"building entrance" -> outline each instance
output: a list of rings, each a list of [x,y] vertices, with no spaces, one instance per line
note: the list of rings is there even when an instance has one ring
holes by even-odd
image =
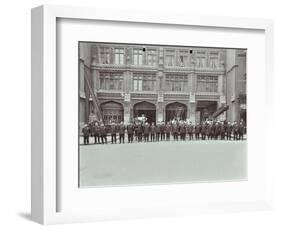
[[[156,120],[156,106],[154,104],[147,102],[139,102],[141,103],[136,103],[134,106],[134,117],[135,119],[139,118],[144,117],[147,119],[146,121],[151,124],[153,121],[155,124]]]
[[[123,121],[123,106],[119,103],[111,101],[112,102],[108,102],[101,104],[101,108],[104,122],[106,124],[108,124],[112,122],[121,123],[119,122]]]
[[[200,120],[196,122],[200,122],[205,121],[210,118],[213,113],[217,110],[218,105],[217,101],[197,101],[197,107],[196,109],[198,114],[199,114],[198,116]]]
[[[187,106],[185,104],[177,102],[169,104],[166,107],[166,114],[165,119],[166,117],[166,122],[168,122],[174,120],[185,120],[187,116]]]

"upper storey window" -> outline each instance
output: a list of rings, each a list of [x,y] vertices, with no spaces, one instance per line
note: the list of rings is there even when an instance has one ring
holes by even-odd
[[[216,76],[197,76],[197,92],[218,92],[218,77]]]
[[[210,68],[214,68],[215,69],[219,67],[219,65],[218,52],[211,52],[209,58],[209,66]]]
[[[106,47],[101,47],[100,50],[100,63],[103,64],[110,64],[110,56],[111,56],[110,52],[110,48]]]
[[[206,53],[201,51],[198,51],[196,57],[196,67],[199,68],[205,68],[206,66]]]
[[[114,63],[118,65],[118,64],[123,65],[124,63],[124,48],[115,48],[114,51]]]
[[[149,49],[147,52],[147,65],[151,66],[155,66],[156,64],[157,57],[156,50],[154,49]]]
[[[165,65],[168,66],[175,66],[175,50],[166,50],[165,55]]]
[[[178,58],[179,62],[179,66],[182,67],[187,67],[188,65],[188,58],[189,56],[188,51],[179,51],[179,60]]]
[[[143,65],[143,50],[141,49],[133,49],[133,64],[136,65]]]

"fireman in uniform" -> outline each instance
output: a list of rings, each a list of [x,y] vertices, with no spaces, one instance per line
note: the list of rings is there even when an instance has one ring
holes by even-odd
[[[201,126],[198,122],[195,127],[195,139],[198,140],[199,140],[200,136],[201,128]]]
[[[151,143],[153,141],[154,143],[155,139],[156,127],[153,121],[152,124],[150,128],[150,137]]]
[[[226,126],[226,134],[227,140],[231,140],[232,128],[232,126],[230,122],[228,122]]]
[[[171,127],[172,129],[170,122],[167,122],[166,127],[165,125],[166,139],[168,141],[170,141]]]
[[[172,126],[172,130],[174,141],[176,141],[174,140],[178,141],[178,138],[179,128],[177,123],[173,123]]]
[[[99,144],[100,142],[100,127],[98,122],[95,122],[93,126],[92,127],[92,131],[94,138],[94,142],[95,144]]]
[[[103,145],[105,143],[106,145],[107,141],[107,132],[106,128],[103,123],[101,123],[100,128],[100,135],[102,143]]]
[[[146,122],[144,126],[144,140],[145,142],[149,142],[149,138],[150,126],[148,122]]]
[[[160,135],[161,141],[164,141],[165,139],[165,124],[162,120],[162,122],[160,126]]]
[[[112,144],[116,144],[116,135],[118,127],[117,126],[114,121],[113,124],[112,122],[110,129],[111,127],[111,142]]]
[[[124,143],[125,131],[125,126],[123,122],[120,122],[120,124],[118,128],[119,136],[119,142],[121,145],[121,142]]]
[[[186,132],[186,127],[184,122],[182,121],[180,121],[179,129],[180,139],[181,140],[185,140]]]
[[[193,122],[190,122],[187,128],[189,137],[189,140],[193,140],[193,137],[194,127],[192,123]]]
[[[85,124],[82,130],[83,136],[83,141],[85,145],[89,144],[89,140],[90,130],[89,126],[86,124]]]
[[[240,121],[240,123],[238,127],[238,136],[239,140],[243,140],[244,128],[244,126],[243,121]]]
[[[161,125],[159,123],[157,124],[156,125],[156,141],[159,141],[160,137],[160,129]]]
[[[133,139],[134,127],[132,123],[129,123],[127,127],[128,142],[131,143],[133,143]]]

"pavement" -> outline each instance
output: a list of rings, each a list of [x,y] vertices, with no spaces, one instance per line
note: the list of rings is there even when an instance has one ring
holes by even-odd
[[[174,141],[130,143],[120,144],[104,144],[80,145],[80,187],[93,187],[116,186],[159,184],[182,183],[207,182],[230,181],[247,180],[247,141],[198,140],[200,141]],[[93,143],[92,137],[90,142]]]

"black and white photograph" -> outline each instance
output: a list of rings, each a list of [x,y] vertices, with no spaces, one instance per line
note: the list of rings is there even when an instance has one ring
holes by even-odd
[[[79,41],[78,45],[79,85],[78,93],[79,107],[78,141],[79,145],[79,187],[143,185],[228,181],[247,180],[247,49],[216,47],[182,46],[155,44],[137,44],[90,42]]]

